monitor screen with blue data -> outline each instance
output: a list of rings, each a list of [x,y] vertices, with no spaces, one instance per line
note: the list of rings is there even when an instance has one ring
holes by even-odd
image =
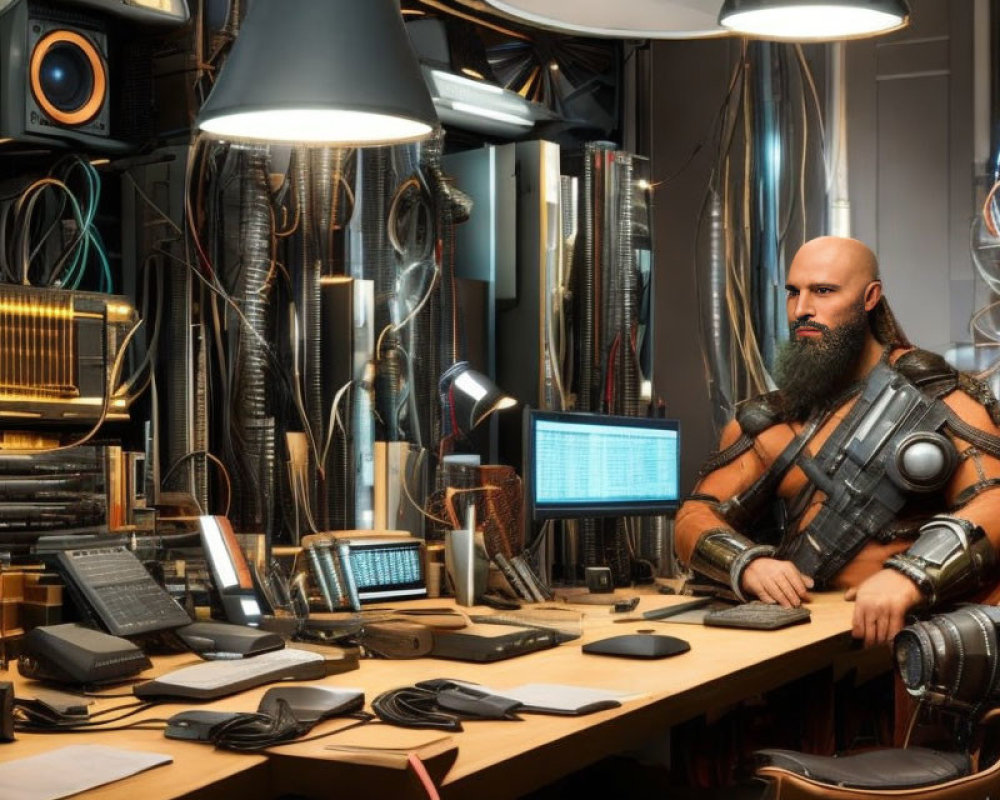
[[[552,412],[526,408],[525,413],[524,475],[529,515],[536,520],[564,518],[657,514],[676,509],[680,498],[680,434],[678,421],[660,418],[624,417],[575,412]]]

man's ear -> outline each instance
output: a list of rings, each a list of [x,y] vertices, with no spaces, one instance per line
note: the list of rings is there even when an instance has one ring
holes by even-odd
[[[864,297],[864,306],[866,311],[872,311],[882,297],[882,285],[880,280],[874,280],[868,284],[865,290]]]

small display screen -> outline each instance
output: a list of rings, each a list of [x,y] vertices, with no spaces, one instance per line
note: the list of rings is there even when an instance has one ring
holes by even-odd
[[[677,507],[679,500],[680,431],[678,421],[657,418],[621,417],[582,413],[548,412],[529,409],[525,411],[526,439],[524,474],[529,484],[528,497],[533,519],[661,513]]]

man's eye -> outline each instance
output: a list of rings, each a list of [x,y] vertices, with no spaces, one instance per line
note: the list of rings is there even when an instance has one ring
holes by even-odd
[[[824,295],[827,294],[832,293],[833,289],[826,287],[818,287],[815,291],[816,294]]]

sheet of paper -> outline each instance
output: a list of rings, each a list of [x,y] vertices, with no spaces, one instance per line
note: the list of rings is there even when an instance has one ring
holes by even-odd
[[[0,764],[0,798],[7,800],[55,800],[116,781],[159,765],[170,763],[173,758],[162,754],[129,750],[99,745],[74,745],[61,748],[39,755],[7,762]]]
[[[581,709],[593,704],[611,700],[619,702],[636,697],[636,693],[630,692],[559,684],[531,683],[509,688],[500,689],[477,686],[480,690],[518,701],[529,707],[568,713]]]

